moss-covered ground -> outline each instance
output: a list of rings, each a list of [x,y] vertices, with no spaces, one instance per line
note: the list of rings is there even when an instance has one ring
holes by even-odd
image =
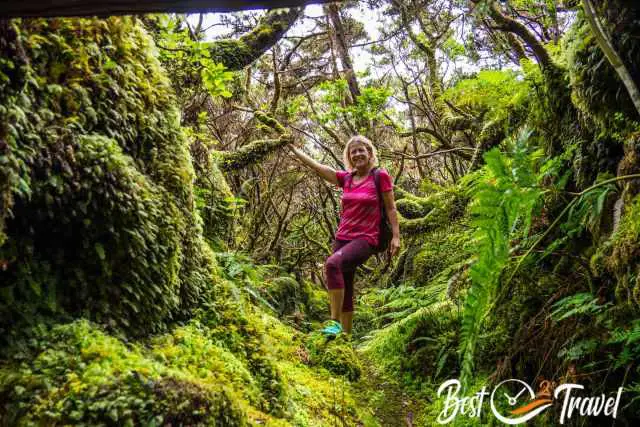
[[[94,323],[83,319],[55,325],[40,325],[28,330],[30,338],[5,349],[0,367],[0,395],[3,401],[0,417],[6,425],[55,424],[130,425],[152,424],[240,426],[244,425],[289,426],[400,426],[419,414],[421,405],[402,392],[399,385],[381,375],[365,356],[356,352],[355,343],[343,335],[331,341],[317,333],[302,333],[259,308],[245,305],[250,324],[226,325],[224,333],[204,315],[166,333],[137,342],[111,335]]]

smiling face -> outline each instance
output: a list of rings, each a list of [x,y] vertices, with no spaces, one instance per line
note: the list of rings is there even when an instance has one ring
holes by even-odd
[[[349,158],[353,167],[356,169],[363,169],[369,166],[371,158],[371,154],[368,150],[365,144],[358,142],[353,142],[349,147]]]

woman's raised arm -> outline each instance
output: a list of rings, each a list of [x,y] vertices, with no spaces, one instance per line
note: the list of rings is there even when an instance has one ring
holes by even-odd
[[[320,163],[316,161],[312,158],[297,148],[292,144],[287,145],[295,155],[299,159],[305,164],[311,168],[321,177],[327,181],[335,185],[338,185],[338,182],[336,174],[336,170],[326,165]]]

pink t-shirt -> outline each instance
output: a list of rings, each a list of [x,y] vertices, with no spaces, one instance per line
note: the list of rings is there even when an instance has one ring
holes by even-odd
[[[343,190],[342,199],[342,210],[340,222],[336,235],[336,239],[343,240],[353,240],[357,238],[364,238],[372,246],[378,246],[379,225],[381,217],[380,208],[375,187],[374,174],[372,173],[365,179],[355,184],[351,182],[353,177],[349,171],[336,171],[338,184]],[[387,192],[392,190],[393,186],[391,178],[387,171],[380,167],[379,180],[381,192]]]

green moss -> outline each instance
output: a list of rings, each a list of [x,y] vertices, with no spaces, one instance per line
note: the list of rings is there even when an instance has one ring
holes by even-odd
[[[458,322],[457,318],[458,312],[455,306],[447,302],[442,302],[420,309],[383,329],[377,330],[371,339],[365,343],[363,349],[365,356],[375,362],[377,367],[393,377],[400,378],[408,385],[419,379],[416,374],[422,378],[440,375],[448,376],[457,369],[457,358]]]
[[[265,282],[264,287],[266,294],[271,300],[278,312],[280,316],[293,314],[295,312],[299,310],[298,305],[302,302],[301,293],[302,290],[300,285],[295,279],[285,276],[283,277],[278,277]]]
[[[191,146],[192,155],[194,159],[196,174],[195,189],[196,205],[203,221],[202,228],[205,239],[217,248],[224,249],[228,241],[232,239],[234,232],[234,224],[236,213],[236,200],[228,184],[217,163],[218,159],[207,145],[196,143]]]
[[[627,202],[625,210],[616,230],[612,234],[609,239],[597,247],[595,253],[591,256],[590,265],[591,272],[597,277],[605,279],[611,278],[614,282],[616,300],[623,305],[629,303],[635,307],[640,306],[640,290],[638,278],[640,274],[640,265],[637,261],[640,254],[640,196],[636,196],[631,200]]]
[[[313,283],[305,281],[303,285],[305,289],[304,293],[307,295],[305,303],[305,313],[307,319],[316,321],[324,319],[329,311],[329,304],[327,292],[326,290]]]
[[[265,113],[260,111],[256,111],[255,114],[256,119],[257,119],[266,126],[270,127],[279,134],[281,135],[286,133],[286,130],[282,124],[271,116]]]
[[[310,357],[310,364],[320,366],[337,375],[341,375],[351,381],[357,381],[361,375],[362,367],[359,359],[354,349],[350,339],[347,338],[345,334],[340,334],[336,338],[330,339],[318,332],[309,335],[306,342]]]
[[[614,69],[610,64],[597,44],[592,32],[583,15],[579,14],[578,18],[571,30],[564,41],[572,90],[572,97],[575,103],[579,108],[597,121],[604,128],[612,124],[612,111],[620,112],[630,118],[637,118],[637,113],[625,87]],[[603,21],[604,27],[615,27],[615,31],[611,31],[611,40],[614,48],[621,56],[623,62],[632,75],[637,75],[640,68],[640,49],[634,40],[640,35],[640,27],[638,19],[640,11],[629,4],[623,5],[624,1],[615,0],[608,2],[611,9],[622,8],[625,12],[609,14]]]
[[[637,260],[640,253],[640,196],[636,196],[629,204],[616,230],[613,234],[608,242],[604,245],[602,249],[606,255],[604,263],[608,270],[614,272],[619,272],[623,271]]]
[[[452,226],[448,227],[442,227],[424,236],[425,244],[420,246],[417,253],[411,260],[411,265],[405,267],[405,277],[417,285],[429,283],[435,276],[446,268],[454,265],[466,259],[470,255],[465,248],[471,240],[471,235],[466,228],[459,226]]]
[[[185,372],[203,382],[214,384],[226,384],[232,392],[235,400],[243,400],[257,406],[260,402],[260,388],[245,364],[226,348],[215,342],[209,335],[209,331],[198,322],[192,322],[187,326],[177,328],[170,333],[154,338],[151,342],[151,354],[154,359],[171,368]]]
[[[247,44],[241,40],[234,40],[219,40],[211,43],[209,50],[211,53],[211,58],[214,62],[224,64],[228,70],[240,70],[252,62],[254,58],[254,54]]]
[[[415,219],[424,217],[427,213],[424,207],[419,203],[411,199],[407,198],[403,198],[396,202],[396,207],[398,211],[404,218],[411,219]]]
[[[236,40],[236,39],[219,40],[211,43],[209,50],[211,55],[211,59],[215,62],[224,64],[227,69],[232,70],[241,70],[256,60],[259,56],[270,48],[278,41],[281,36],[295,21],[300,13],[300,9],[296,8],[289,9],[278,9],[270,10],[261,20],[256,27]]]
[[[228,152],[220,153],[220,160],[219,164],[221,169],[228,172],[243,168],[249,165],[254,164],[262,160],[276,150],[285,146],[291,142],[288,136],[284,136],[277,139],[267,139],[254,141],[232,152]]]
[[[215,273],[215,263],[202,238],[202,226],[195,207],[193,187],[194,171],[168,80],[154,55],[151,41],[136,18],[64,19],[15,21],[15,38],[22,48],[6,53],[8,57],[26,59],[18,70],[7,61],[0,62],[0,74],[9,77],[0,84],[0,106],[4,112],[0,127],[0,135],[7,143],[2,160],[8,184],[0,183],[0,259],[10,260],[0,291],[4,297],[0,306],[0,328],[8,327],[9,319],[26,321],[38,314],[66,313],[91,316],[95,320],[136,333],[163,330],[170,321],[186,316],[208,296]]]
[[[207,424],[221,426],[246,426],[246,417],[229,392],[220,383],[202,381],[162,365],[146,356],[140,348],[130,348],[118,339],[109,336],[86,321],[77,321],[41,332],[31,340],[29,351],[12,351],[12,363],[0,368],[0,394],[3,398],[3,419],[20,424],[107,424],[127,425],[147,423],[167,424]]]
[[[288,276],[274,278],[266,281],[259,287],[264,296],[276,310],[279,316],[291,318],[301,328],[311,320],[319,320],[324,318],[328,312],[328,300],[326,290],[320,289],[312,283],[307,281],[300,283]]]
[[[154,393],[156,401],[160,403],[158,408],[162,416],[162,422],[171,425],[208,425],[226,427],[247,425],[243,414],[238,407],[236,403],[223,394],[212,391],[210,387],[206,387],[187,381],[168,377],[164,377],[154,385]],[[221,399],[222,395],[227,399]]]
[[[464,193],[462,187],[458,186],[453,186],[441,190],[423,198],[409,195],[405,195],[398,203],[403,207],[398,209],[400,213],[404,210],[411,215],[423,212],[428,212],[422,217],[408,219],[401,216],[399,222],[401,231],[411,235],[428,233],[434,230],[443,224],[459,219],[465,212],[468,202],[468,198]]]

